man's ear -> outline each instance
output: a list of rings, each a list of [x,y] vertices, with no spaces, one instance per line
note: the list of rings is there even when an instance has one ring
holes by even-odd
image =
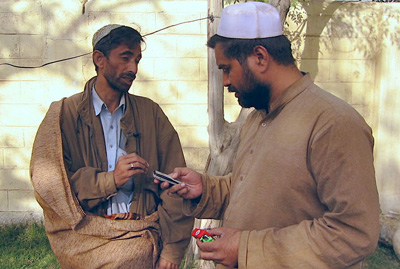
[[[270,56],[267,50],[264,46],[256,46],[253,50],[253,52],[257,59],[257,64],[261,66],[268,66],[270,60]]]
[[[101,51],[95,50],[92,55],[93,59],[93,61],[98,68],[102,68],[104,65],[106,57],[105,56]]]

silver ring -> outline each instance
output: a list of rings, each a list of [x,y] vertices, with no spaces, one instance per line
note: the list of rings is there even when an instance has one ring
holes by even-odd
[[[130,163],[130,166],[133,170],[134,166],[133,163]]]

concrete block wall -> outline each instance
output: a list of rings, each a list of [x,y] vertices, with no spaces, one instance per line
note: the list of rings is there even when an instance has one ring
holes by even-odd
[[[88,1],[82,15],[82,1],[40,0],[1,0],[0,5],[0,63],[8,63],[25,66],[37,66],[48,62],[91,52],[91,39],[94,32],[105,24],[116,23],[129,25],[139,30],[144,35],[168,26],[186,21],[204,18],[207,14],[207,1],[203,0],[182,1],[162,0],[157,1],[105,0]],[[71,95],[82,90],[85,82],[95,74],[93,63],[90,54],[85,56],[35,69],[21,69],[0,65],[0,224],[6,224],[41,219],[42,215],[41,210],[34,197],[29,175],[29,165],[32,146],[37,128],[44,116],[51,102]],[[146,44],[137,79],[129,92],[148,97],[159,103],[177,130],[180,136],[188,166],[202,172],[208,156],[207,73],[207,20],[203,20],[176,26],[145,37]]]

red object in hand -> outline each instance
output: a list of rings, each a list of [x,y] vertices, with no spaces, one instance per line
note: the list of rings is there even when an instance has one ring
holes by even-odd
[[[200,229],[196,228],[197,229],[194,229],[191,235],[196,238],[200,239],[203,242],[209,242],[214,240],[213,236],[210,234],[205,230]]]

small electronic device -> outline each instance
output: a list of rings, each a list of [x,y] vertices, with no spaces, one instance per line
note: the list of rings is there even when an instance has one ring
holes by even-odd
[[[214,240],[214,237],[205,230],[201,229],[195,228],[192,233],[191,235],[196,238],[200,239],[200,241],[205,242],[209,242]]]
[[[164,181],[174,185],[178,184],[182,183],[181,182],[171,177],[170,176],[159,171],[154,171],[153,173],[153,177],[161,181]]]

